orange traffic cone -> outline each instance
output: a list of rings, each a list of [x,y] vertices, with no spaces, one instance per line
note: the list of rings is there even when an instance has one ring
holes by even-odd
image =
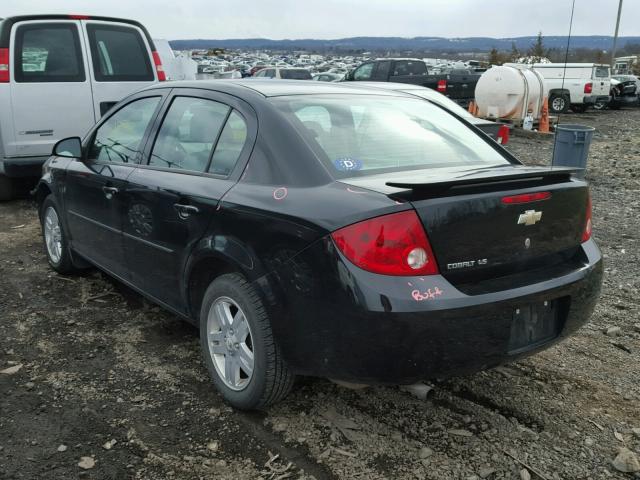
[[[544,96],[543,102],[539,124],[539,132],[544,133],[549,133],[549,119],[548,98]]]
[[[469,103],[468,108],[468,112],[475,116],[476,112],[476,104],[474,100],[471,100]]]

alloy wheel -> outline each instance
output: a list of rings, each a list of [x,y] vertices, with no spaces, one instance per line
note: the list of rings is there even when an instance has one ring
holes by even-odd
[[[56,264],[60,262],[62,255],[62,233],[59,221],[59,218],[54,207],[49,206],[45,211],[44,220],[44,234],[47,251],[49,257],[54,264]]]
[[[228,388],[236,391],[243,390],[249,383],[253,375],[254,367],[254,353],[251,330],[247,319],[243,311],[235,301],[228,297],[220,297],[212,303],[207,316],[207,339],[210,355],[218,375]]]

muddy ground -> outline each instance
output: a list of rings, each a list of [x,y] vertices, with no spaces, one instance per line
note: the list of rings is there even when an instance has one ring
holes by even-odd
[[[301,379],[289,398],[264,413],[240,413],[228,408],[214,390],[201,361],[196,330],[95,270],[77,277],[62,277],[47,268],[34,204],[28,198],[0,205],[0,369],[15,373],[0,373],[0,479],[272,479],[414,479],[582,479],[633,478],[633,474],[619,473],[611,464],[621,446],[640,453],[640,418],[640,321],[638,240],[640,201],[640,110],[631,110],[567,116],[562,120],[592,125],[598,129],[591,151],[589,175],[593,193],[595,235],[607,262],[602,298],[590,323],[567,341],[525,361],[475,375],[438,382],[426,402],[394,387],[377,387],[353,392],[320,379]],[[552,141],[513,136],[509,148],[527,163],[549,163]],[[603,331],[614,326],[621,328],[617,336],[606,335]]]

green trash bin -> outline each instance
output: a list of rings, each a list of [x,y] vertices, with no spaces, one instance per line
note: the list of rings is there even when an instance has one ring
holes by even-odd
[[[557,124],[555,135],[556,135],[552,162],[552,166],[564,166],[573,167],[581,169],[577,176],[584,178],[589,150],[595,128],[576,124]]]

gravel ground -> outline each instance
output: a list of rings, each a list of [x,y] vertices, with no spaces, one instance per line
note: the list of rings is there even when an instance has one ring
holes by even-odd
[[[27,199],[0,205],[0,479],[193,479],[208,478],[319,479],[358,478],[369,479],[630,479],[633,475],[618,472],[612,462],[622,447],[632,457],[640,452],[640,324],[638,235],[640,136],[640,109],[567,116],[562,120],[596,126],[597,130],[591,153],[588,177],[592,183],[595,235],[607,262],[602,298],[590,323],[567,341],[524,361],[471,376],[436,382],[426,402],[396,388],[382,387],[351,391],[320,379],[301,379],[289,398],[264,413],[239,413],[227,407],[213,389],[200,358],[196,330],[95,270],[78,277],[60,277],[46,266],[34,204]],[[508,147],[526,163],[549,163],[552,140],[515,136]]]

